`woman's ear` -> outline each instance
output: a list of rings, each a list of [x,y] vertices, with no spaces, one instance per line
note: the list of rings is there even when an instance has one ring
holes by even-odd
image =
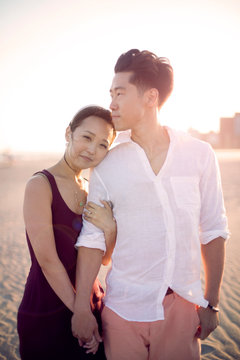
[[[67,143],[70,141],[71,137],[71,130],[69,125],[66,129],[65,134],[65,139]]]

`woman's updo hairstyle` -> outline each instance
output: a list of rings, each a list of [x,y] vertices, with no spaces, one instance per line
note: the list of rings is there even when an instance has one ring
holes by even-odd
[[[92,106],[87,106],[79,110],[72,120],[69,125],[72,132],[73,133],[76,129],[85,119],[91,116],[95,116],[100,118],[106,121],[106,123],[110,124],[113,129],[113,141],[116,135],[116,132],[112,121],[111,112],[108,110],[102,107],[94,105],[90,105]]]

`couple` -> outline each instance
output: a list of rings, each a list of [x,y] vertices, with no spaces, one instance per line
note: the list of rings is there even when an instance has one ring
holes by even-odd
[[[158,112],[171,92],[173,84],[173,71],[166,59],[159,58],[152,53],[133,49],[120,56],[115,67],[115,74],[110,91],[112,99],[111,106],[113,123],[116,131],[131,130],[129,136],[113,148],[91,174],[89,193],[83,227],[75,245],[78,249],[76,279],[76,296],[70,285],[65,287],[62,281],[66,278],[66,271],[59,272],[57,285],[43,272],[53,290],[73,314],[72,321],[72,331],[81,346],[91,353],[96,351],[97,343],[101,341],[96,318],[88,301],[96,297],[92,291],[101,263],[112,254],[112,266],[107,276],[107,288],[102,315],[102,325],[105,353],[109,360],[142,359],[163,360],[182,359],[200,359],[200,339],[206,338],[218,325],[218,302],[224,262],[225,240],[228,236],[228,231],[217,162],[210,145],[158,124]],[[201,251],[205,270],[205,291],[203,296],[200,279]],[[75,170],[78,157],[74,160],[70,156],[61,162]],[[62,191],[70,192],[71,188],[58,181],[58,187],[62,184]],[[104,138],[108,143],[106,150],[113,139],[105,134]],[[96,139],[99,134],[86,129]],[[35,241],[35,254],[39,243]],[[116,223],[112,218],[110,203]],[[116,244],[113,251],[117,226]],[[94,167],[97,162],[88,166]]]

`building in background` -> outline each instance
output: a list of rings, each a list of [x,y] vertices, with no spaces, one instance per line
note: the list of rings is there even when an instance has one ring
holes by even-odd
[[[219,135],[220,147],[225,148],[240,148],[240,113],[235,113],[235,116],[231,118],[230,117],[226,118],[221,118],[220,121],[220,131]]]
[[[220,118],[220,131],[218,132],[201,133],[194,129],[189,129],[188,131],[191,135],[204,141],[208,142],[215,148],[240,148],[240,113],[235,113],[234,117],[228,117]]]

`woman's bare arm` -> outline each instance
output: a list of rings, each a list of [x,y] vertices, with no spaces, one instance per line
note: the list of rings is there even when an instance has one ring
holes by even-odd
[[[47,180],[42,175],[38,175],[31,178],[27,184],[25,191],[23,211],[26,230],[28,234],[32,247],[38,262],[49,284],[57,295],[70,310],[73,311],[75,297],[75,293],[65,268],[59,258],[56,249],[52,223],[52,214],[51,209],[52,195],[50,187]]]

